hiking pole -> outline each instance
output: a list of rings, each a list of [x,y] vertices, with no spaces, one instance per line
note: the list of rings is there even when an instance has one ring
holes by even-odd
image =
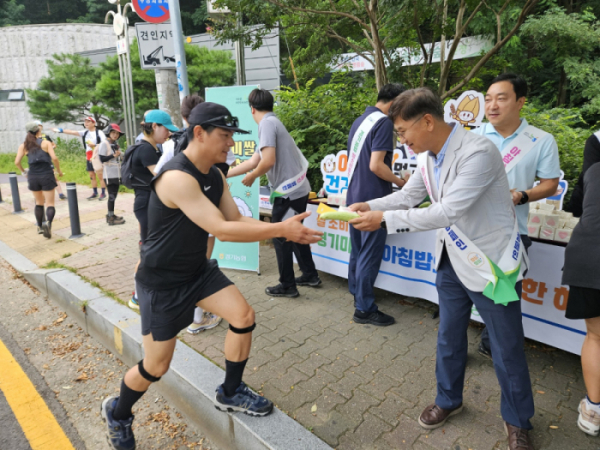
[[[68,201],[70,221],[72,235],[68,239],[77,239],[85,235],[81,232],[79,215],[77,194],[76,187],[76,183],[72,182],[68,182],[66,185]]]
[[[14,213],[19,213],[23,212],[21,205],[16,172],[9,172],[9,178],[13,203]]]

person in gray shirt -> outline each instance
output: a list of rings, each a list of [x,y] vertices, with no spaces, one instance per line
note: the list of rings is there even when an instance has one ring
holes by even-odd
[[[108,225],[119,225],[125,223],[124,217],[114,215],[114,207],[116,198],[118,194],[121,178],[121,160],[122,162],[121,152],[117,141],[123,134],[119,126],[113,123],[109,125],[105,131],[107,139],[101,142],[98,152],[100,160],[103,164],[103,174],[107,188],[109,197],[108,202],[108,212],[106,219]]]
[[[265,173],[271,186],[272,222],[280,222],[294,215],[305,212],[311,187],[306,175],[308,162],[283,124],[273,112],[274,98],[267,90],[255,89],[249,94],[249,102],[254,120],[258,123],[259,149],[251,158],[230,170],[227,176],[228,178],[246,174],[241,183],[249,187]],[[275,297],[295,297],[299,295],[296,285],[316,287],[321,284],[312,256],[310,246],[289,242],[282,238],[273,239],[279,270],[279,284],[265,289],[266,294]],[[302,276],[294,278],[293,257],[294,253],[298,261]]]

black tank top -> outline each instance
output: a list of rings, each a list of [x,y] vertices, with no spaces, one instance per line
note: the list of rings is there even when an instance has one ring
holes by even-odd
[[[187,157],[184,153],[179,153],[164,166],[160,174],[152,180],[152,191],[148,207],[148,237],[141,248],[141,262],[136,277],[142,284],[154,289],[170,289],[180,286],[196,279],[203,271],[207,262],[206,256],[208,233],[188,218],[181,210],[167,207],[160,200],[154,189],[155,182],[165,171],[174,170],[184,172],[194,177],[198,182],[203,193],[214,205],[218,207],[223,193],[223,180],[221,172],[215,166],[211,167],[208,174],[201,173]]]
[[[27,154],[29,166],[29,173],[35,175],[53,174],[53,167],[50,155],[41,148],[42,139],[37,139],[37,147],[29,150]]]

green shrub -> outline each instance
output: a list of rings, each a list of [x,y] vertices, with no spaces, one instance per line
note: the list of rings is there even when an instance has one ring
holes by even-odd
[[[377,94],[374,83],[368,79],[363,83],[347,73],[335,73],[329,83],[313,88],[314,79],[298,90],[286,88],[278,92],[275,111],[309,161],[308,177],[313,191],[317,191],[322,185],[322,176],[320,170],[320,162],[328,154],[334,154],[347,148],[348,133],[354,120],[363,113],[366,106],[375,104]],[[569,199],[582,167],[584,143],[591,133],[577,109],[556,108],[543,111],[528,103],[523,109],[522,115],[530,124],[550,133],[554,136],[558,144],[561,167],[569,184],[569,190],[565,199],[565,205]]]
[[[322,176],[320,170],[320,162],[328,154],[334,154],[341,150],[347,149],[348,134],[352,124],[364,111],[367,106],[375,104],[377,93],[373,79],[368,79],[362,86],[359,80],[349,74],[343,73],[335,73],[328,84],[323,85],[313,88],[314,80],[310,80],[305,86],[298,90],[285,88],[277,93],[277,105],[275,109],[276,114],[286,127],[309,162],[308,178],[314,192],[322,187]]]
[[[579,109],[573,109],[555,108],[542,111],[532,105],[526,104],[522,111],[522,117],[526,118],[528,123],[541,129],[553,135],[558,145],[561,169],[564,173],[564,179],[568,181],[569,185],[569,189],[565,198],[564,205],[568,204],[573,189],[579,177],[581,171],[583,160],[583,153],[585,142],[592,132],[588,129],[583,127],[586,126]]]

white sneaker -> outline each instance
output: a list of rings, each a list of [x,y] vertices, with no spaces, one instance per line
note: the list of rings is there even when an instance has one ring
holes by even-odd
[[[211,329],[219,325],[222,319],[222,318],[218,316],[211,313],[205,312],[203,315],[202,321],[199,323],[192,323],[187,329],[188,333],[192,334],[196,334],[202,331]]]
[[[598,436],[600,429],[600,414],[593,410],[587,407],[587,402],[586,398],[581,400],[578,408],[579,414],[577,424],[580,429],[587,434],[594,436]]]
[[[129,300],[128,305],[131,309],[137,310],[141,309],[139,307],[139,304],[135,295],[132,295],[132,298]]]

